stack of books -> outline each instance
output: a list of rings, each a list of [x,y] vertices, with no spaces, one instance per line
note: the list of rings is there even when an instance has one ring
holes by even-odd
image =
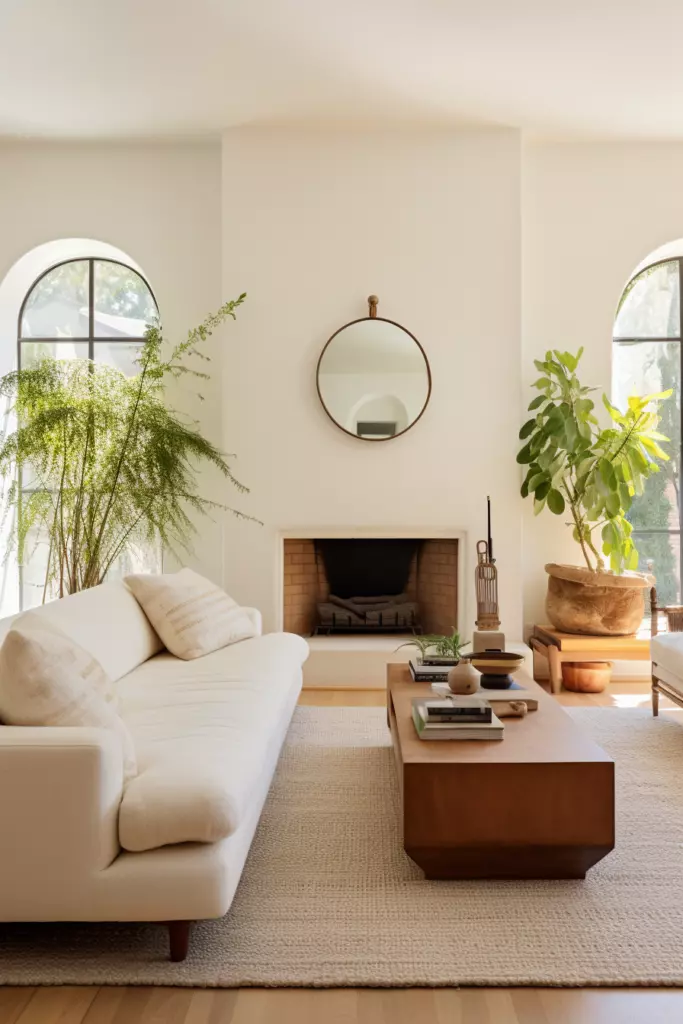
[[[450,699],[436,700],[415,699],[412,703],[413,720],[419,739],[454,740],[503,740],[504,725],[497,717],[486,700],[464,696],[455,696]]]
[[[499,690],[479,688],[472,696],[476,699],[484,699],[495,706],[499,702],[504,703],[522,701],[526,703],[528,711],[534,711],[538,709],[538,694],[521,686],[516,681],[508,688]],[[430,689],[435,693],[447,697],[451,692],[447,684],[436,680]]]
[[[434,664],[420,660],[416,662],[411,659],[409,662],[409,667],[413,681],[420,682],[430,683],[447,681],[448,673],[452,665]]]

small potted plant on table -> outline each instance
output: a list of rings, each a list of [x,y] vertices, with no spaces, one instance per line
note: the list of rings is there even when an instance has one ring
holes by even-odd
[[[447,676],[449,688],[456,694],[471,694],[479,689],[480,674],[467,659],[462,659],[462,649],[469,645],[469,641],[462,643],[458,631],[454,628],[450,636],[433,634],[414,637],[398,647],[415,646],[420,652],[420,663],[424,666],[431,666],[449,669]]]
[[[415,646],[421,654],[419,660],[424,665],[447,667],[456,666],[460,660],[463,648],[468,646],[469,642],[462,642],[458,631],[454,628],[450,636],[446,635],[434,634],[417,635],[399,646],[397,650],[407,646]]]

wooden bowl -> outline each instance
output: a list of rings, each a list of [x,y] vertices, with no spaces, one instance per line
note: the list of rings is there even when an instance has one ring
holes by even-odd
[[[612,664],[608,662],[563,662],[562,667],[562,678],[564,687],[569,691],[584,693],[602,693],[610,681],[612,672]]]
[[[474,667],[487,676],[505,676],[518,670],[524,662],[524,656],[519,654],[496,651],[486,651],[469,654],[469,660]]]

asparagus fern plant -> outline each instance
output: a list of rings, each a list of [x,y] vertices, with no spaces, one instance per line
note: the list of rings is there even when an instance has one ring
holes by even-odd
[[[638,568],[638,555],[627,516],[634,496],[642,494],[645,481],[659,470],[658,460],[668,460],[668,455],[662,446],[668,439],[657,431],[659,403],[669,397],[671,390],[642,397],[630,396],[625,412],[618,410],[603,394],[602,401],[611,421],[608,427],[602,428],[594,411],[596,405],[588,395],[596,389],[581,385],[576,372],[583,351],[581,347],[576,355],[556,350],[546,352],[545,359],[533,361],[541,374],[533,386],[539,393],[527,407],[534,414],[521,428],[519,436],[524,443],[516,460],[528,469],[521,489],[522,497],[533,496],[535,514],[547,507],[555,515],[569,514],[573,536],[581,548],[586,565],[592,572],[605,569],[604,555],[615,573]]]
[[[0,474],[5,480],[5,514],[13,516],[13,539],[20,564],[24,563],[36,543],[47,543],[48,557],[42,598],[51,592],[60,597],[101,583],[117,559],[133,546],[161,544],[172,550],[187,550],[195,528],[192,516],[225,507],[197,494],[197,469],[208,463],[241,493],[247,490],[233,475],[225,455],[199,432],[196,425],[166,405],[167,382],[187,375],[207,380],[208,375],[191,363],[209,359],[200,347],[220,323],[234,316],[246,294],[224,304],[179,342],[167,351],[159,324],[148,325],[138,361],[139,372],[130,378],[111,366],[80,359],[59,361],[49,358],[0,378],[0,392],[14,414],[0,444]]]

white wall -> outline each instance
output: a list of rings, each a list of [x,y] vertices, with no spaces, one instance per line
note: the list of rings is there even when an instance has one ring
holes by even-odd
[[[167,337],[176,339],[221,303],[220,144],[90,144],[4,143],[0,145],[0,282],[20,257],[38,245],[59,238],[87,238],[111,243],[130,255],[146,275],[156,295]],[[220,360],[216,360],[214,380],[201,387],[208,399],[201,408],[187,390],[177,396],[177,404],[201,416],[204,428],[216,442],[220,439]],[[196,543],[197,563],[220,581],[220,525],[207,523]],[[10,331],[4,319],[0,344],[3,352],[16,350],[16,318]],[[213,351],[220,356],[218,343]]]
[[[261,606],[270,629],[278,622],[277,531],[302,527],[451,527],[468,531],[469,553],[465,580],[473,580],[474,542],[485,534],[487,492],[492,495],[503,624],[512,638],[520,633],[521,511],[515,454],[520,405],[520,154],[518,133],[506,130],[459,132],[341,132],[244,129],[226,133],[223,146],[223,290],[228,294],[245,288],[250,296],[235,328],[225,366],[225,448],[239,452],[238,469],[253,492],[238,505],[265,520],[264,527],[231,521],[226,531],[226,585],[243,601]],[[314,375],[317,358],[327,338],[344,323],[367,313],[366,296],[379,294],[379,314],[402,323],[422,342],[431,365],[434,385],[430,404],[417,426],[399,439],[377,445],[346,436],[328,419],[317,398]]]
[[[587,348],[581,364],[584,381],[610,391],[612,326],[617,304],[624,287],[637,265],[660,245],[683,236],[683,144],[611,144],[538,142],[524,146],[523,199],[523,374],[526,385],[537,377],[532,360],[553,347],[575,351],[581,344]],[[528,501],[524,511],[524,621],[529,624],[542,618],[545,581],[543,566],[547,561],[580,562],[580,554],[563,520],[545,512],[535,520]]]
[[[220,524],[204,523],[196,545],[198,566],[245,601],[263,606],[268,627],[278,623],[277,531],[305,527],[451,528],[468,530],[469,558],[465,579],[472,580],[474,542],[485,533],[485,494],[492,493],[503,621],[511,636],[521,632],[520,579],[524,582],[524,622],[543,618],[544,562],[578,559],[564,523],[545,513],[538,520],[518,497],[520,474],[514,462],[522,403],[520,382],[533,380],[532,359],[549,347],[586,348],[583,364],[586,380],[609,388],[612,320],[621,291],[633,268],[657,246],[683,235],[683,145],[527,142],[522,149],[515,131],[343,132],[244,129],[229,132],[219,144],[131,145],[0,143],[0,279],[28,249],[61,236],[95,238],[120,247],[140,265],[156,292],[168,335],[177,336],[228,297],[247,289],[249,300],[212,348],[217,358],[201,412],[203,429],[238,455],[234,470],[253,490],[243,498],[227,485],[211,493],[265,521],[265,527],[229,520],[223,537]],[[380,296],[379,314],[402,322],[422,341],[431,364],[434,388],[429,408],[413,431],[384,445],[353,440],[334,427],[318,403],[314,378],[316,360],[327,337],[345,322],[363,315],[371,292]],[[2,350],[16,343],[12,332],[2,328]]]

